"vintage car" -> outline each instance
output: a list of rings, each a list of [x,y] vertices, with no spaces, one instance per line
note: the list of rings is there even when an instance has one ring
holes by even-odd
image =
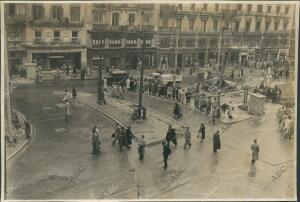
[[[108,74],[108,75],[103,78],[106,78],[107,80],[107,85],[110,86],[114,83],[118,84],[118,85],[122,84],[120,85],[124,85],[126,84],[126,80],[128,77],[128,72],[122,70],[116,69],[115,70],[111,70]]]

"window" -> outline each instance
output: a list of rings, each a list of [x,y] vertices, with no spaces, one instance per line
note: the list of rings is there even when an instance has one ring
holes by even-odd
[[[202,32],[206,32],[206,25],[207,21],[205,20],[201,20],[201,30]]]
[[[152,40],[150,39],[146,39],[145,41],[145,46],[151,46]],[[143,45],[144,44],[144,40],[141,40],[141,45]]]
[[[182,27],[182,19],[177,19],[177,26],[180,31]]]
[[[289,6],[286,6],[285,9],[285,14],[288,14],[289,12]]]
[[[263,8],[263,6],[262,5],[258,5],[257,7],[257,11],[260,12],[262,12]]]
[[[113,13],[112,16],[112,25],[115,26],[119,25],[119,13]]]
[[[191,10],[194,11],[195,9],[195,4],[193,4],[195,3],[191,4]]]
[[[236,21],[235,24],[235,32],[239,32],[240,25],[240,21]]]
[[[237,10],[240,11],[242,10],[242,4],[237,4]]]
[[[219,4],[215,4],[215,12],[219,12]]]
[[[56,41],[60,40],[60,32],[58,31],[54,31],[54,41]]]
[[[119,39],[110,39],[109,41],[109,45],[112,47],[120,47],[121,45],[121,40]]]
[[[35,38],[39,38],[43,35],[41,35],[41,31],[35,31]]]
[[[194,40],[192,39],[188,39],[186,42],[186,46],[189,47],[194,47],[195,45]]]
[[[42,38],[41,39],[42,35],[41,31],[35,31],[35,42],[41,42]]]
[[[145,23],[149,23],[151,18],[151,15],[149,14],[145,14],[144,17],[144,21]]]
[[[102,12],[95,12],[94,15],[94,19],[97,24],[105,24],[104,21],[105,23],[104,18],[104,13]]]
[[[93,40],[93,46],[104,46],[105,44],[105,40],[101,39],[95,39],[97,40]]]
[[[210,42],[210,46],[213,47],[217,47],[218,43],[218,39],[211,39]]]
[[[53,6],[52,9],[52,18],[57,20],[61,20],[63,17],[63,10],[61,6]]]
[[[281,7],[279,6],[277,6],[276,9],[276,13],[279,14],[280,12]]]
[[[71,7],[71,21],[78,21],[76,22],[80,21],[80,7]]]
[[[128,46],[135,47],[137,44],[137,40],[135,39],[127,39],[126,42],[126,46]]]
[[[129,24],[130,25],[134,25],[135,23],[135,14],[129,14],[128,20]]]
[[[246,32],[250,32],[251,21],[247,21],[246,24],[245,30]]]
[[[182,10],[183,5],[182,4],[178,4],[178,10]]]
[[[286,29],[287,31],[288,27],[289,22],[287,21],[285,21],[283,26],[285,31]]]
[[[218,31],[218,20],[214,20],[213,23],[213,31],[216,32]]]
[[[256,32],[260,32],[261,25],[261,21],[256,21]]]
[[[160,47],[165,48],[169,46],[169,44],[168,39],[162,39],[160,43]]]
[[[15,10],[15,4],[10,3],[9,5],[8,3],[9,11],[10,16],[11,15],[15,15],[16,11],[15,13],[16,8]]]
[[[166,17],[164,18],[163,19],[163,27],[168,27],[168,18]]]
[[[253,5],[249,4],[247,6],[247,11],[250,12],[251,12],[252,8],[252,6]]]
[[[267,9],[268,7],[267,12],[270,13],[271,13],[272,7],[273,6],[268,6]]]
[[[36,20],[40,19],[44,17],[44,7],[41,5],[35,5],[32,7],[33,11],[33,19]]]
[[[183,46],[183,39],[181,38],[179,38],[178,42],[178,46],[181,47]]]
[[[268,32],[269,30],[270,25],[270,21],[266,21],[265,26],[265,32]]]
[[[78,31],[72,31],[72,36],[73,38],[77,38],[78,36]]]
[[[194,24],[195,20],[194,19],[190,19],[189,22],[189,31],[194,31]]]
[[[277,31],[278,30],[279,22],[275,22],[274,31]]]
[[[203,4],[203,11],[207,11],[207,4]]]

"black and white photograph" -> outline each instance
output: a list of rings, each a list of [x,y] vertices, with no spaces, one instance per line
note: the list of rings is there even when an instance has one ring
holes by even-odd
[[[1,201],[51,201],[116,200],[139,201],[188,200],[255,201],[264,200],[297,201],[297,102],[299,2],[295,1],[135,1],[1,1]]]

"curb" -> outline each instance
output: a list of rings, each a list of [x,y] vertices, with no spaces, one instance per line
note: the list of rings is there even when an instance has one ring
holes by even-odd
[[[14,157],[22,150],[24,149],[26,145],[30,142],[31,138],[30,139],[26,139],[22,145],[20,146],[21,147],[9,155],[6,159],[6,161],[9,161]],[[25,115],[18,111],[14,109],[13,110],[18,116],[19,118],[20,116],[23,121],[25,119]],[[31,126],[30,135],[32,138],[33,131],[33,127],[31,123],[30,128]]]
[[[249,119],[253,119],[253,117],[251,117],[244,119],[230,122],[226,122],[219,119],[216,119],[216,123],[219,122],[225,124],[233,124],[249,120]],[[201,114],[206,116],[207,117],[211,118],[212,117],[205,114],[207,113],[203,112],[202,112],[198,109],[195,110],[195,109],[189,106],[179,103],[180,106],[185,107],[189,109],[197,112]],[[156,96],[152,96],[148,94],[144,94],[143,92],[143,95],[150,97],[154,97],[156,99],[161,100],[172,103],[176,103],[173,101],[161,98]],[[128,92],[132,94],[136,94],[138,93]],[[155,113],[159,113],[161,112],[157,112]],[[146,108],[148,108],[147,106]],[[152,110],[151,108],[150,110]],[[164,116],[166,116],[165,114]]]

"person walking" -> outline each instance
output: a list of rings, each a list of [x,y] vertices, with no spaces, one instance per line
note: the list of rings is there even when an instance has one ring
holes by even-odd
[[[130,125],[126,130],[125,134],[126,132],[126,138],[128,147],[130,148],[130,145],[132,145],[132,138],[133,136]]]
[[[138,147],[139,160],[143,161],[145,152],[145,146],[144,135],[141,135],[141,138],[139,142]]]
[[[25,129],[25,135],[27,139],[30,139],[31,135],[31,122],[28,116],[26,116],[26,120],[24,121]]]
[[[118,124],[116,124],[116,128],[114,133],[112,135],[113,140],[112,145],[116,145],[114,144],[118,141],[119,144],[120,142],[120,131],[121,129]]]
[[[166,137],[165,139],[168,143],[169,144],[171,140],[174,144],[176,148],[177,145],[177,140],[175,128],[174,130],[171,125],[169,125]]]
[[[203,143],[203,141],[205,138],[205,127],[204,123],[201,123],[199,131],[198,130],[199,134],[199,135],[197,136],[201,138],[201,143]],[[200,136],[201,134],[201,137]]]
[[[173,112],[175,120],[176,119],[177,119],[181,117],[182,115],[181,113],[181,109],[178,103],[179,102],[176,102],[174,108]]]
[[[167,163],[169,155],[171,154],[171,151],[169,147],[169,143],[168,143],[165,141],[162,142],[163,148],[163,152],[164,166],[163,168],[166,169],[168,167],[168,163]]]
[[[72,91],[72,98],[75,99],[76,99],[77,95],[77,91],[74,85],[73,84]]]
[[[107,78],[104,78],[103,81],[103,90],[106,91],[107,91],[108,86],[107,82]]]
[[[186,147],[188,144],[190,148],[191,146],[191,130],[190,132],[189,127],[187,127],[184,133],[185,140],[184,149],[186,149]]]
[[[123,150],[123,146],[127,147],[129,150],[129,147],[127,143],[126,136],[126,132],[124,127],[121,127],[119,140],[120,152],[124,151]]]
[[[252,164],[255,164],[255,161],[258,160],[259,149],[259,145],[257,143],[257,139],[254,139],[254,143],[251,145],[252,155]]]
[[[218,149],[221,149],[221,144],[220,139],[219,130],[217,130],[216,133],[213,134],[213,151],[214,153],[217,152]]]
[[[98,154],[100,151],[100,144],[99,135],[99,131],[97,126],[95,126],[92,131],[93,132],[92,139],[93,150],[93,154]]]

